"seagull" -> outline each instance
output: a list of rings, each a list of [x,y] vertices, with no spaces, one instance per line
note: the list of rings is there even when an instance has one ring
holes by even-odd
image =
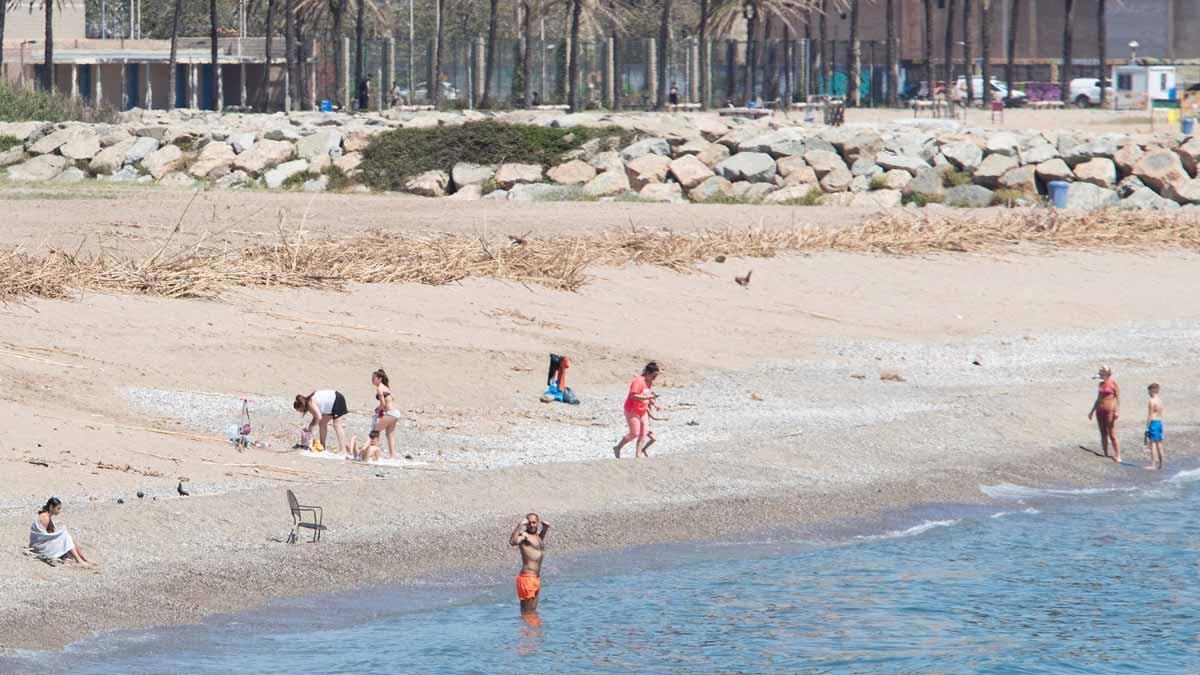
[[[181,496],[189,496],[189,492],[185,491],[182,485],[182,482],[180,481],[177,486],[177,493]]]
[[[744,288],[748,288],[748,286],[751,280],[752,270],[747,272],[746,276],[735,276],[734,279],[735,283]]]

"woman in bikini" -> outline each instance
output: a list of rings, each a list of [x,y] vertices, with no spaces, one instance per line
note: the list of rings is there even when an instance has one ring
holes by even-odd
[[[1119,418],[1120,406],[1120,387],[1112,377],[1112,369],[1107,366],[1101,366],[1099,370],[1100,382],[1096,399],[1094,404],[1088,415],[1089,420],[1095,417],[1099,428],[1102,448],[1105,457],[1110,457],[1108,449],[1110,442],[1114,450],[1113,461],[1119,463],[1121,459],[1119,443],[1116,436],[1116,423]]]
[[[379,402],[373,426],[373,431],[386,433],[389,459],[395,457],[393,435],[401,413],[395,406],[394,399],[389,387],[389,379],[384,369],[380,368],[372,373],[371,380],[376,389],[376,398]]]

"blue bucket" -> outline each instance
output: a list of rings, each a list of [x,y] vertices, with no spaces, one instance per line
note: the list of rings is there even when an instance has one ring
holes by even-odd
[[[1183,135],[1190,136],[1193,134],[1196,120],[1190,117],[1186,117],[1181,120],[1181,130]]]
[[[1051,181],[1048,185],[1050,199],[1055,208],[1066,208],[1068,191],[1071,183],[1064,181]]]
[[[332,112],[333,108],[332,101],[325,99],[320,102],[320,110],[323,112]]]

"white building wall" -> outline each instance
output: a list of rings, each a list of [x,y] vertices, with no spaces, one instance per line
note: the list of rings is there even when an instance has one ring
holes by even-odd
[[[20,8],[7,11],[4,35],[4,45],[13,47],[26,40],[37,40],[37,44],[41,45],[45,35],[45,25],[44,14],[40,9],[40,3],[36,4],[33,12],[29,13],[29,2],[22,2]],[[85,38],[85,0],[72,0],[55,6],[54,10],[53,29],[55,42]],[[35,49],[32,45],[25,48],[39,53],[36,58],[40,61],[40,46]]]

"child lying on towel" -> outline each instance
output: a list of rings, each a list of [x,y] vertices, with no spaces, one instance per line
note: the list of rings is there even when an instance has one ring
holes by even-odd
[[[356,436],[351,438],[347,459],[351,459],[357,461],[372,462],[376,462],[380,460],[379,431],[373,430],[368,433],[368,443],[360,450],[358,447],[358,440]]]

